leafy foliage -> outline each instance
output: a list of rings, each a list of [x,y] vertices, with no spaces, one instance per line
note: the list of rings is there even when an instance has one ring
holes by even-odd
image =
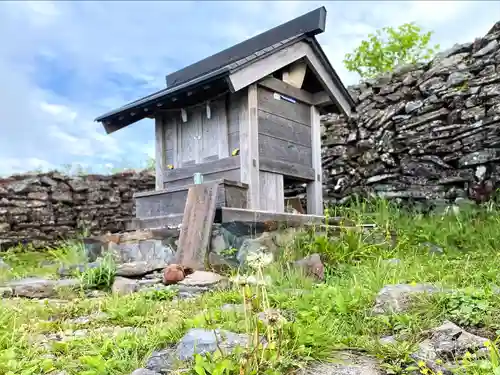
[[[385,373],[405,375],[419,373],[437,375],[421,363],[415,363],[412,355],[417,349],[421,333],[448,320],[470,328],[470,332],[492,339],[484,351],[467,355],[457,366],[456,374],[471,375],[500,374],[499,342],[495,340],[499,334],[500,298],[494,287],[500,283],[498,268],[500,232],[500,210],[497,205],[486,211],[483,207],[463,209],[452,215],[425,215],[402,210],[383,201],[353,203],[351,207],[332,207],[327,214],[344,217],[344,224],[329,228],[315,228],[285,246],[282,262],[251,270],[257,277],[271,276],[271,285],[241,285],[203,295],[196,299],[176,299],[172,289],[156,290],[123,296],[101,293],[95,298],[72,298],[63,303],[42,303],[25,299],[4,299],[0,307],[0,374],[17,375],[49,374],[64,370],[70,375],[109,375],[128,374],[141,367],[152,352],[174,346],[189,328],[221,329],[247,334],[251,339],[249,345],[230,352],[223,345],[217,352],[197,355],[192,362],[179,364],[185,375],[268,375],[289,374],[312,361],[329,361],[336,351],[352,348],[378,358]],[[411,282],[440,284],[450,292],[416,299],[409,311],[399,314],[371,315],[375,295],[385,285]],[[2,259],[12,267],[5,279],[46,274],[41,253],[26,256],[19,247],[15,252],[2,253]],[[295,272],[291,261],[314,252],[321,254],[327,276],[325,282],[317,285]],[[99,268],[93,268],[80,275],[84,286],[100,286],[104,289],[110,286],[116,269],[110,259],[103,259]],[[64,334],[81,328],[70,322],[75,318],[105,313],[108,318],[93,320],[85,326],[86,336],[68,336],[68,340],[37,345],[40,335]],[[60,263],[69,265],[79,258],[77,247],[63,247],[44,254],[55,265],[48,268],[52,275]],[[369,231],[338,228],[363,223],[377,224],[377,231]],[[436,256],[420,245],[424,242],[436,243],[446,251]],[[116,335],[107,329],[115,327],[145,328]],[[394,335],[395,344],[382,344],[379,338]],[[221,308],[230,303],[244,308],[232,311]],[[261,321],[259,312],[267,312],[265,323]],[[258,345],[260,337],[265,337],[267,345]]]
[[[487,297],[489,297],[483,292],[478,292],[470,294],[460,293],[455,292],[450,294],[446,294],[443,298],[444,306],[451,320],[452,320],[457,324],[463,326],[481,326],[485,317],[491,309],[491,305]]]
[[[98,267],[86,269],[80,276],[81,283],[88,288],[102,289],[109,290],[113,283],[115,276],[116,270],[116,266],[112,258],[108,253],[99,264]]]
[[[375,34],[369,34],[367,40],[363,40],[359,46],[353,52],[346,55],[344,60],[344,64],[347,69],[352,72],[357,72],[362,78],[372,78],[378,75],[391,71],[398,65],[412,64],[430,59],[436,52],[439,48],[439,45],[429,46],[432,34],[432,31],[422,32],[422,28],[413,23],[406,23],[396,28],[388,27],[377,30]]]

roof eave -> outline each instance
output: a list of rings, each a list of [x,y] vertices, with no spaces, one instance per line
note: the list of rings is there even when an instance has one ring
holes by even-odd
[[[149,115],[143,109],[146,107],[155,106],[159,103],[163,102],[176,95],[196,89],[201,86],[217,80],[223,79],[230,74],[228,69],[219,69],[219,70],[198,78],[174,88],[163,89],[127,104],[117,109],[108,112],[96,118],[94,121],[103,123],[108,134],[117,130],[108,130],[105,123],[114,121],[120,117],[133,112],[140,112],[140,115],[136,115],[132,121],[125,121],[123,126],[120,127],[120,129],[143,119]]]
[[[320,44],[314,36],[309,36],[307,40],[313,49],[314,51],[323,62],[328,69],[329,72],[336,85],[338,86],[348,101],[351,108],[352,112],[355,112],[356,105],[352,97],[343,83],[335,70],[331,64],[323,49]]]

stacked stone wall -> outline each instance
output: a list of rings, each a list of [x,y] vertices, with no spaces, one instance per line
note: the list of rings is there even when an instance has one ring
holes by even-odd
[[[398,67],[394,72],[348,88],[357,105],[356,115],[348,121],[339,116],[329,115],[322,118],[323,160],[325,197],[332,202],[341,203],[355,195],[421,200],[442,200],[471,199],[477,202],[487,200],[500,182],[500,21],[482,38],[477,39],[473,42],[455,46],[439,55],[430,63]]]
[[[82,235],[118,232],[125,229],[124,222],[134,216],[134,208],[133,194],[137,191],[154,190],[155,178],[151,172],[130,172],[111,175],[91,175],[79,177],[70,177],[57,173],[29,174],[14,176],[0,180],[0,246],[4,248],[17,243],[30,242],[42,244],[50,243]]]

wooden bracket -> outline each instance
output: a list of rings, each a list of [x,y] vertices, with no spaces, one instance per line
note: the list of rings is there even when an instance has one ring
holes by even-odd
[[[292,86],[297,88],[301,88],[303,84],[307,68],[307,64],[303,61],[296,61],[290,65],[287,71],[283,72],[282,81]]]

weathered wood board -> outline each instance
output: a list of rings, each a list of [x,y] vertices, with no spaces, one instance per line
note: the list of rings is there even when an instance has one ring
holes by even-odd
[[[259,134],[262,134],[290,142],[310,148],[312,146],[311,135],[311,127],[286,119],[282,117],[259,110],[258,112],[259,122]]]
[[[266,112],[283,117],[287,119],[307,125],[311,125],[310,118],[310,106],[297,101],[293,103],[283,99],[276,99],[273,92],[261,87],[258,89],[258,108]]]
[[[136,218],[146,218],[178,213],[182,213],[183,211],[187,196],[187,189],[178,189],[180,190],[166,191],[158,190],[153,194],[135,198],[136,204]]]
[[[176,255],[178,264],[198,270],[203,270],[205,267],[215,213],[217,199],[218,183],[209,183],[207,184],[193,185],[189,190],[183,218],[177,253]]]
[[[201,172],[203,176],[203,182],[210,182],[218,180],[225,179],[235,181],[240,181],[240,168],[237,169],[208,173]],[[193,176],[175,180],[165,183],[165,187],[172,188],[176,188],[184,186],[193,184]]]
[[[241,161],[239,156],[235,156],[222,159],[214,160],[203,163],[197,164],[193,164],[179,168],[176,168],[171,170],[165,169],[164,172],[164,182],[167,183],[181,179],[192,178],[193,174],[198,172],[204,174],[209,174],[218,172],[222,172],[240,168]]]
[[[259,164],[261,172],[262,171],[277,173],[281,174],[285,176],[294,178],[300,181],[310,181],[315,179],[315,170],[311,167],[309,167],[293,163],[267,158],[260,157]]]
[[[280,212],[284,212],[284,182],[283,175],[274,173],[261,171],[260,174],[260,209],[265,211]]]
[[[297,164],[308,167],[312,167],[312,153],[311,148],[296,144],[288,141],[275,138],[263,134],[259,134],[259,153],[260,157],[285,162]]]
[[[193,180],[191,177],[184,186],[172,187],[157,191],[136,193],[134,196],[136,203],[136,217],[140,219],[146,219],[183,213],[187,201],[188,191],[193,184]],[[221,178],[204,182],[218,183],[217,207],[222,207],[226,206],[230,207],[243,208],[247,208],[247,186],[236,181]],[[235,177],[239,177],[237,169]]]

